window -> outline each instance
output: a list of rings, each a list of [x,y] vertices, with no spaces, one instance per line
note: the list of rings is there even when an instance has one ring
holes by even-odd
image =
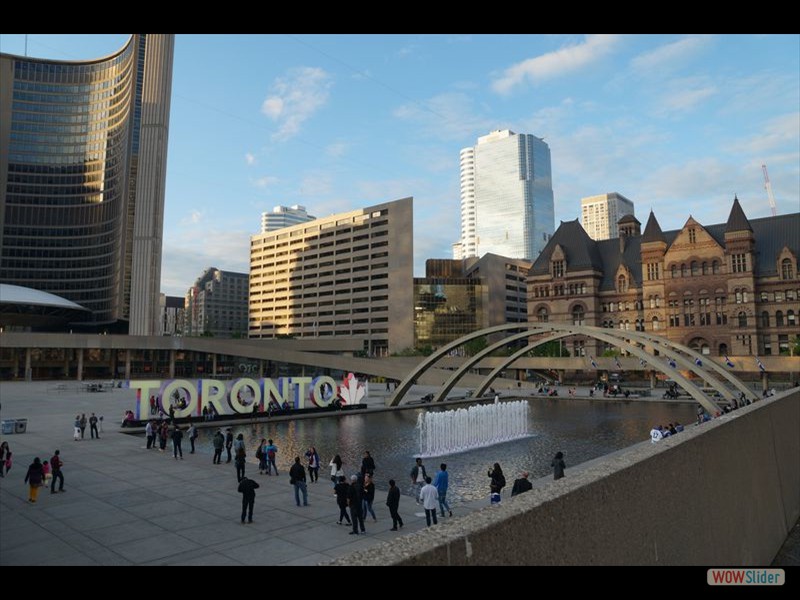
[[[697,262],[692,260],[691,265],[691,276],[695,276],[699,275],[698,266]]]
[[[572,321],[573,325],[584,325],[585,313],[585,309],[581,306],[575,306],[572,311]]]
[[[712,263],[712,273],[716,275],[717,274],[719,274],[720,265],[719,261],[715,260]]]
[[[647,268],[647,274],[648,280],[658,280],[660,275],[659,270],[659,263],[648,263]]]
[[[766,328],[770,326],[769,314],[766,310],[761,313],[761,327],[762,327]]]
[[[689,242],[692,244],[696,243],[696,231],[694,228],[690,228],[688,231]]]
[[[688,276],[688,271],[687,266],[684,262],[682,265],[681,263],[681,277],[684,278]]]
[[[537,312],[537,318],[539,322],[548,322],[549,318],[548,312],[546,308],[542,307]]]
[[[627,291],[627,281],[625,276],[621,274],[618,278],[617,282],[618,292],[623,293]]]
[[[775,323],[777,327],[781,327],[784,326],[784,317],[782,311],[777,311],[775,317]]]
[[[727,356],[728,352],[728,349],[727,344],[721,343],[718,348],[718,355],[721,356]]]
[[[769,335],[760,336],[760,352],[764,355],[771,355],[771,338]]]
[[[732,264],[732,272],[736,273],[747,272],[746,256],[745,254],[734,254],[731,256]]]
[[[747,316],[745,312],[741,311],[738,314],[738,326],[741,327],[747,327]]]
[[[789,280],[793,278],[793,267],[791,259],[785,257],[781,262],[781,278],[784,280]]]
[[[671,268],[671,278],[675,279],[676,277],[677,279],[677,269],[676,265],[672,265]]]
[[[652,319],[652,330],[655,331],[659,330],[659,321],[658,317],[654,316]]]
[[[778,345],[780,354],[788,354],[789,350],[788,334],[778,334]]]
[[[564,276],[564,260],[552,261],[552,267],[553,277],[560,278]]]
[[[788,310],[787,313],[787,323],[790,327],[794,327],[796,325],[796,321],[795,314],[793,310]]]
[[[702,275],[708,275],[708,266],[707,262],[704,261],[702,264]]]

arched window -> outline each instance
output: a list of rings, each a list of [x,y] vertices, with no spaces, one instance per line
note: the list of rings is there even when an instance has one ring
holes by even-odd
[[[721,343],[718,348],[718,355],[721,356],[727,356],[728,350],[727,344]]]
[[[625,276],[621,274],[618,278],[617,282],[618,286],[618,292],[623,293],[627,291],[627,281]]]
[[[712,273],[715,274],[719,274],[719,268],[720,264],[719,261],[715,260],[712,263]]]
[[[747,327],[747,316],[745,312],[741,310],[738,314],[738,326],[741,327]]]
[[[572,317],[573,325],[584,325],[585,311],[582,306],[578,305],[573,308],[572,313]]]
[[[782,311],[777,311],[775,316],[776,326],[781,327],[784,325],[784,317]]]
[[[671,278],[675,279],[676,277],[677,279],[677,269],[676,265],[673,264],[671,267]]]
[[[682,263],[681,266],[681,277],[684,278],[688,276],[688,272],[687,265],[684,263]]]
[[[702,264],[702,275],[707,275],[708,273],[708,266],[707,262],[704,261]]]
[[[790,326],[795,326],[796,322],[795,314],[793,310],[788,310],[787,313],[787,324]]]
[[[548,312],[546,308],[542,307],[537,312],[537,318],[539,322],[548,322],[549,318],[549,316]]]
[[[692,261],[691,264],[691,275],[696,277],[699,273],[698,269],[698,265],[696,261]]]
[[[655,317],[652,317],[652,330],[655,331],[659,330],[659,320],[657,316],[653,316]]]
[[[793,278],[793,267],[791,259],[785,257],[781,262],[781,276],[783,280],[789,280]]]
[[[769,318],[769,314],[766,310],[761,313],[761,326],[766,328],[770,326]]]

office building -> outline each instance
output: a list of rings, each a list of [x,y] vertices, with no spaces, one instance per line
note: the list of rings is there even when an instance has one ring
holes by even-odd
[[[635,215],[634,203],[617,192],[581,198],[581,223],[588,236],[597,241],[609,239],[617,236],[617,224],[624,215]]]
[[[454,248],[454,259],[459,250],[463,258],[478,257],[490,252],[498,255],[534,261],[546,244],[554,229],[554,207],[549,146],[540,138],[527,134],[517,134],[509,130],[498,130],[479,138],[476,146],[460,150],[461,214],[461,249]]]
[[[207,336],[227,338],[242,338],[247,336],[248,316],[248,274],[221,270],[209,266],[188,291],[185,300],[184,336]]]
[[[412,198],[405,198],[292,226],[276,231],[256,235],[251,237],[249,335],[253,338],[296,337],[353,337],[363,340],[364,351],[373,356],[381,356],[411,347],[413,343],[412,290],[413,236]]]
[[[59,61],[0,54],[0,265],[0,281],[54,294],[88,308],[97,329],[143,335],[158,334],[163,217],[174,35],[135,34],[121,50],[101,59],[82,61]]]
[[[166,296],[163,292],[160,296],[160,335],[169,336],[182,335],[185,319],[185,297]]]
[[[293,225],[313,220],[317,218],[307,214],[305,206],[299,205],[294,205],[290,207],[282,206],[277,206],[273,208],[272,212],[263,212],[261,216],[261,233],[265,233]]]

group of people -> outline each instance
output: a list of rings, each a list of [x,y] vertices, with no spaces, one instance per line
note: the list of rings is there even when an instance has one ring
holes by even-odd
[[[165,420],[158,421],[154,420],[147,421],[145,429],[146,441],[146,449],[157,449],[161,452],[165,452],[168,440],[172,439],[173,455],[176,460],[183,460],[182,444],[184,432],[180,425],[176,423],[170,428],[169,422]],[[186,433],[190,442],[191,448],[190,453],[195,453],[195,443],[199,435],[197,427],[193,424],[190,424]]]
[[[28,468],[23,482],[29,485],[29,494],[28,501],[36,504],[40,487],[46,486],[49,480],[52,495],[64,491],[63,461],[60,456],[60,450],[56,449],[50,460],[41,461],[40,457],[35,457],[32,463]],[[11,456],[7,443],[3,442],[5,453],[9,460]],[[55,489],[58,483],[58,490]]]
[[[684,431],[684,426],[677,422],[673,423],[669,423],[667,426],[657,425],[650,431],[651,443],[655,443],[663,439]],[[704,415],[706,417],[708,416],[701,408],[701,413],[698,414],[698,419],[702,419]]]
[[[87,422],[90,427],[90,434],[92,439],[99,438],[98,423],[100,419],[92,412],[88,420],[85,414],[76,415],[74,422],[73,439],[76,441],[84,439]]]

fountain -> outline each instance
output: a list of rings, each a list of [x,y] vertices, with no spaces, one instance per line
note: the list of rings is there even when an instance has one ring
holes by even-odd
[[[453,454],[530,436],[527,423],[528,419],[529,405],[527,401],[512,401],[481,405],[474,405],[467,409],[462,408],[439,412],[431,411],[420,413],[417,422],[420,444],[418,456],[425,458]]]

